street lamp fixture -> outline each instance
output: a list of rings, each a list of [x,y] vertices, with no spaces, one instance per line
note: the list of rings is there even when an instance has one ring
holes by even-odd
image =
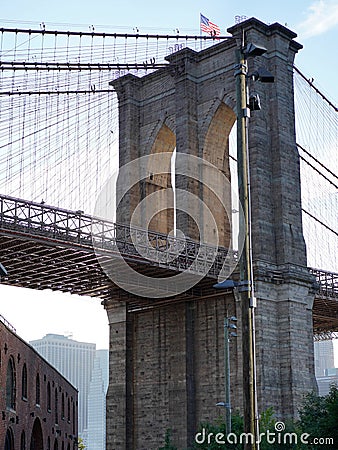
[[[0,263],[0,277],[3,276],[7,276],[8,273],[5,267]]]
[[[226,280],[217,283],[213,285],[214,288],[219,289],[233,289],[238,286],[238,282],[234,281],[230,279],[226,279]]]
[[[223,407],[230,408],[230,404],[223,402],[220,402],[216,403],[216,407],[217,406]]]
[[[256,110],[260,110],[261,108],[260,98],[258,94],[256,93],[254,94],[250,94],[249,99],[249,107],[251,111]]]
[[[245,46],[242,45],[242,53],[245,58],[250,57],[260,56],[267,52],[267,50],[266,48],[253,43],[249,43]]]
[[[264,83],[273,83],[274,81],[274,77],[267,69],[263,67],[260,67],[247,77],[251,78],[254,81],[260,81]]]

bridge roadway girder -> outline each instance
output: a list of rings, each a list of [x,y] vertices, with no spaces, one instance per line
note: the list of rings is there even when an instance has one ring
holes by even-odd
[[[0,236],[0,259],[9,274],[0,281],[4,284],[40,290],[47,289],[84,296],[89,296],[101,299],[103,303],[113,297],[127,303],[129,311],[137,309],[163,305],[167,303],[184,302],[190,298],[215,296],[215,291],[212,286],[215,282],[215,277],[202,279],[198,278],[194,287],[179,295],[159,300],[131,295],[122,289],[113,281],[109,277],[101,266],[109,266],[111,271],[116,260],[121,257],[119,252],[102,252],[99,256],[92,245],[76,242],[66,238],[55,238],[55,233],[45,230],[30,232],[25,225],[9,223],[1,219]],[[129,256],[125,254],[125,260],[134,270],[151,277],[169,277],[176,273],[171,270],[152,265],[146,260],[131,254]]]
[[[2,279],[2,283],[15,286],[42,290],[47,289],[84,296],[89,296],[99,298],[103,301],[117,296],[128,303],[131,308],[150,305],[149,301],[140,297],[136,301],[135,296],[131,296],[116,285],[103,270],[93,249],[67,246],[62,247],[62,243],[36,240],[25,237],[3,235],[0,231],[0,254],[1,260],[8,272],[8,276]],[[144,274],[158,276],[161,272],[161,276],[170,276],[171,273],[160,268],[144,265],[140,271]],[[209,283],[205,282],[190,292],[192,294],[199,296],[213,293],[207,289],[215,280],[211,279]],[[131,264],[136,270],[136,263]],[[111,258],[106,256],[107,260]],[[189,291],[186,295],[189,296]]]
[[[151,277],[169,277],[188,268],[192,261],[187,251],[177,267],[156,264],[139,255],[134,246],[130,245],[130,237],[122,226],[123,233],[117,228],[116,224],[104,223],[108,231],[115,225],[114,234],[110,239],[116,243],[118,236],[120,253],[115,246],[115,251],[94,248],[92,241],[98,238],[92,234],[100,219],[78,213],[5,196],[0,196],[1,211],[0,216],[0,260],[7,270],[9,275],[0,281],[5,284],[41,290],[45,289],[100,298],[103,303],[112,298],[127,302],[129,311],[199,298],[215,296],[215,291],[212,287],[216,280],[225,253],[207,276],[202,278],[198,277],[195,285],[183,294],[165,297],[157,300],[128,294],[109,278],[101,266],[109,264],[111,270],[118,258],[122,256],[134,270]],[[338,274],[318,270],[310,269],[317,281],[317,291],[313,309],[314,334],[333,331],[338,331]],[[152,238],[163,245],[165,237],[159,233],[152,233]],[[270,281],[277,284],[283,283],[283,276],[274,274]],[[190,253],[195,256],[198,243],[190,243]],[[152,251],[153,246],[147,242]],[[148,237],[148,232],[143,230]]]

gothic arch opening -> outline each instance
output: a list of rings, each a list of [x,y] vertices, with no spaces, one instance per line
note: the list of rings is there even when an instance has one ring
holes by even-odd
[[[25,363],[24,364],[22,370],[22,397],[23,399],[27,399],[28,392],[27,375],[27,367]]]
[[[30,450],[43,450],[43,436],[41,424],[39,419],[37,417],[34,422],[34,423],[31,436],[30,445]]]
[[[26,450],[26,437],[24,429],[21,434],[20,445],[20,450]]]
[[[14,450],[14,439],[13,432],[11,428],[8,428],[6,433],[5,442],[4,450]]]
[[[229,136],[232,128],[236,120],[236,116],[233,110],[222,102],[214,114],[205,137],[203,148],[203,159],[209,162],[217,168],[217,170],[225,176],[229,183],[224,183],[224,178],[219,179],[222,187],[222,197],[220,200],[208,186],[212,185],[212,180],[203,179],[201,190],[201,196],[204,204],[206,204],[211,211],[217,225],[217,229],[207,230],[210,225],[205,218],[205,213],[202,214],[203,220],[203,234],[206,236],[211,233],[218,233],[219,245],[223,246],[228,248],[231,244],[231,195],[230,184],[231,180],[229,158]]]
[[[11,355],[8,361],[8,362],[6,378],[6,406],[8,409],[15,410],[16,404],[16,379],[15,366],[14,359]]]
[[[150,203],[146,205],[147,211],[146,217],[149,222],[147,229],[167,234],[174,229],[174,198],[172,190],[171,167],[171,158],[168,154],[172,155],[176,146],[176,139],[175,135],[167,125],[163,124],[158,133],[151,149],[151,154],[158,154],[163,153],[162,167],[166,170],[167,173],[159,173],[158,167],[151,165],[151,160],[148,169],[148,176],[145,183],[145,197],[150,195],[156,193],[156,197],[150,196],[149,203],[153,199],[156,203],[155,207],[158,212],[150,219],[150,212],[153,208],[149,207],[154,205]]]

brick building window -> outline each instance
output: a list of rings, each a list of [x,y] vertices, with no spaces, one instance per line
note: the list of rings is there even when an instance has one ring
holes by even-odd
[[[20,446],[20,450],[26,450],[26,440],[25,433],[26,432],[22,431],[21,436]]]
[[[7,369],[6,384],[6,404],[7,408],[15,410],[15,394],[16,388],[15,371],[15,367],[13,357],[10,357],[8,363]]]
[[[30,450],[43,450],[44,447],[43,442],[43,434],[41,424],[39,418],[36,418],[34,422],[30,440]]]
[[[75,434],[75,405],[73,401],[72,417],[73,425],[73,434]]]
[[[55,439],[54,444],[54,450],[58,450],[58,444],[57,439]]]
[[[67,421],[70,422],[70,398],[68,398],[67,407]]]
[[[58,424],[58,392],[56,388],[55,391],[55,424]],[[55,448],[55,445],[54,446]]]
[[[11,428],[9,428],[6,433],[5,443],[4,450],[14,450],[14,439],[13,432]]]
[[[50,412],[51,412],[51,389],[50,382],[48,382],[47,385],[47,411]]]
[[[64,420],[65,418],[65,400],[64,393],[62,393],[61,402],[61,419]]]
[[[40,379],[39,374],[37,374],[36,379],[36,405],[40,405]]]
[[[22,370],[22,398],[26,400],[27,400],[27,369],[26,364],[24,364]]]

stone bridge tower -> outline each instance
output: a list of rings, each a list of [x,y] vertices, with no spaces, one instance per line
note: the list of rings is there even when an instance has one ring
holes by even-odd
[[[293,60],[301,45],[294,41],[295,33],[278,24],[266,25],[255,19],[250,19],[229,29],[234,38],[197,52],[187,48],[167,57],[169,67],[141,78],[128,75],[112,82],[119,98],[120,148],[120,167],[145,155],[163,153],[163,165],[169,167],[168,153],[187,154],[207,160],[229,179],[229,134],[236,121],[235,80],[234,76],[235,52],[243,29],[248,40],[268,49],[267,53],[250,62],[251,70],[262,64],[275,76],[275,83],[266,85],[255,83],[255,90],[261,96],[262,110],[253,113],[250,121],[249,144],[251,176],[253,255],[257,302],[256,327],[259,410],[272,406],[280,419],[295,415],[302,395],[315,387],[313,354],[312,317],[313,294],[307,269],[306,252],[302,231],[299,160],[296,146],[293,85]],[[209,288],[200,295],[153,301],[153,308],[130,310],[127,303],[118,298],[113,298],[105,304],[110,324],[110,379],[107,400],[107,450],[156,450],[163,444],[166,430],[171,429],[174,444],[181,449],[190,447],[200,421],[211,421],[224,412],[216,408],[215,404],[224,399],[224,360],[223,319],[226,314],[238,316],[238,337],[230,343],[232,401],[234,409],[242,411],[242,340],[239,302],[233,292],[219,293],[210,288],[215,281],[209,280]],[[118,182],[133,186],[124,196],[119,206],[118,221],[129,223],[133,219],[140,225],[168,234],[173,228],[172,192],[163,196],[170,184],[170,177],[149,166],[147,178],[134,185],[131,172]],[[220,246],[231,246],[230,227],[226,211],[232,199],[226,188],[221,204],[205,185],[202,175],[200,181],[181,175],[177,177],[176,186],[199,197],[208,204],[217,224]],[[185,208],[177,217],[177,226],[189,237],[206,241],[213,233],[198,204],[192,204],[190,217]],[[147,202],[135,214],[135,209],[141,201],[154,192],[160,192],[158,214],[147,217]]]

